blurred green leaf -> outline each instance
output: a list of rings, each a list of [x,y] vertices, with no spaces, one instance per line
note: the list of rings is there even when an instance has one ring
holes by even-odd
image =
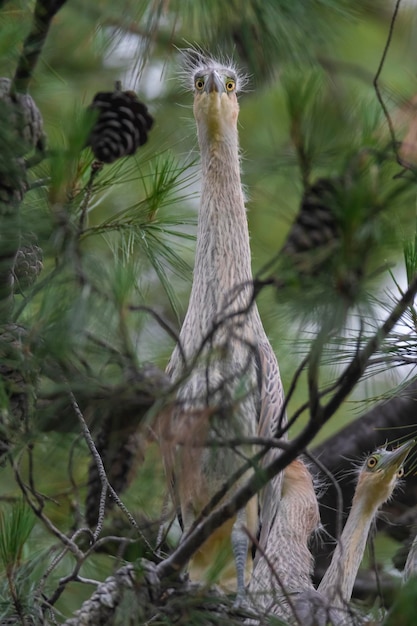
[[[35,515],[28,505],[21,500],[7,507],[3,506],[0,510],[0,559],[3,565],[6,570],[11,570],[20,565],[22,556],[23,549],[32,531],[36,521]]]

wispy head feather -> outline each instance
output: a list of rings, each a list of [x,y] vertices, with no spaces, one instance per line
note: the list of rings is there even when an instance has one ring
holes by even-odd
[[[229,75],[234,78],[236,85],[236,92],[243,91],[248,82],[248,75],[244,73],[239,69],[231,58],[220,55],[217,60],[210,55],[201,47],[194,45],[184,49],[178,49],[182,57],[181,69],[179,73],[187,90],[194,90],[195,76],[211,70],[214,70]]]

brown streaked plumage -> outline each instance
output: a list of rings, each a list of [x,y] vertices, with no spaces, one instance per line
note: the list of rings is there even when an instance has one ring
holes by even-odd
[[[317,502],[308,469],[297,460],[285,468],[281,502],[276,516],[272,522],[268,540],[264,548],[265,555],[257,562],[249,588],[254,605],[267,614],[276,615],[292,624],[307,626],[355,626],[363,621],[348,606],[357,574],[364,552],[369,531],[379,506],[390,497],[402,474],[402,467],[415,442],[411,440],[393,451],[379,449],[369,456],[361,467],[350,513],[329,567],[316,592],[311,581],[312,558],[308,548],[308,541],[319,520]]]
[[[175,475],[175,492],[180,504],[185,533],[189,530],[198,515],[227,479],[254,454],[253,446],[244,444],[235,449],[211,446],[201,447],[201,443],[210,439],[248,438],[260,433],[267,437],[276,431],[278,418],[283,402],[283,392],[277,362],[262,325],[256,305],[251,302],[253,293],[248,226],[241,182],[237,123],[239,108],[237,96],[242,80],[235,68],[195,54],[190,56],[187,72],[192,78],[195,115],[202,166],[201,193],[193,284],[188,308],[179,338],[186,364],[178,346],[174,351],[167,370],[174,382],[184,379],[179,388],[176,407],[169,428],[162,434],[165,462],[170,476]],[[232,524],[225,523],[195,556],[190,565],[191,578],[204,578],[203,570],[217,561],[218,547],[224,540],[231,542],[236,564],[238,599],[243,595],[245,562],[247,571],[251,569],[248,537],[243,526],[256,535],[257,525],[257,504],[254,498],[243,510],[239,511]],[[272,512],[278,504],[280,495],[280,477],[268,489],[275,489],[275,497],[269,501]],[[237,488],[250,476],[248,472],[233,488]]]
[[[320,519],[317,500],[310,472],[302,461],[297,459],[284,470],[281,501],[275,516],[271,521],[268,537],[263,546],[263,552],[257,560],[249,587],[249,591],[254,605],[258,610],[290,620],[295,618],[296,600],[301,593],[306,590],[314,592],[311,577],[313,566],[313,559],[308,546],[310,537],[318,527]]]
[[[358,482],[352,502],[352,507],[341,536],[333,555],[331,563],[319,585],[318,590],[326,600],[331,607],[345,609],[351,597],[354,584],[364,552],[370,528],[379,507],[390,498],[402,473],[403,464],[415,443],[415,440],[407,442],[391,452],[384,448],[377,450],[366,459],[359,472]]]

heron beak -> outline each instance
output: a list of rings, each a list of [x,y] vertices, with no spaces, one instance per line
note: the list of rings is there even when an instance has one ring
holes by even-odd
[[[220,94],[225,91],[225,87],[221,78],[217,73],[213,71],[213,72],[209,74],[204,87],[206,93],[216,92]]]
[[[416,440],[410,440],[405,443],[396,449],[390,452],[387,457],[383,459],[381,464],[384,469],[391,468],[397,471],[402,466],[411,450],[415,446]]]

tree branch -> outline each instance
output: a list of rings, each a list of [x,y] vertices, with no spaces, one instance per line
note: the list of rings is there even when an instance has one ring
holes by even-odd
[[[32,26],[31,30],[25,40],[22,51],[14,77],[11,88],[11,93],[22,93],[26,92],[34,70],[45,43],[46,39],[52,19],[59,10],[65,4],[66,0],[37,0],[34,13]]]
[[[99,624],[111,623],[110,621],[120,603],[125,589],[133,589],[136,584],[136,574],[134,566],[131,563],[119,569],[114,575],[109,577],[102,583],[97,588],[91,597],[86,601],[83,604],[73,617],[64,622],[64,626],[95,626]]]

